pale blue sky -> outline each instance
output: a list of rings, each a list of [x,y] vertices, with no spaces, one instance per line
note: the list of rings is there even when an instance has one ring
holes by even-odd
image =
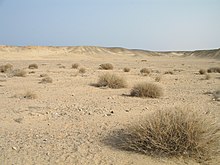
[[[85,45],[96,46],[136,48],[151,50],[187,50],[220,48],[220,0],[0,0],[0,45],[36,45],[69,46]]]

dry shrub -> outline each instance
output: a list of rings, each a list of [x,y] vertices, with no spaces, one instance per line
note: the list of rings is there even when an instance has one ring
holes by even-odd
[[[42,84],[48,83],[52,83],[53,82],[52,78],[48,76],[49,77],[44,77],[41,81],[40,83],[44,83]]]
[[[37,96],[34,92],[30,91],[27,91],[24,95],[23,97],[29,99],[36,99],[37,97]]]
[[[207,80],[211,79],[211,75],[209,74],[205,74],[205,80]]]
[[[27,73],[32,74],[37,73],[34,71],[31,71]]]
[[[38,65],[36,64],[31,64],[27,67],[30,69],[38,69]]]
[[[149,75],[151,71],[150,70],[146,68],[142,68],[140,71],[141,74],[147,76],[145,75]]]
[[[66,67],[62,65],[60,66],[59,67],[59,68],[63,69],[67,68]]]
[[[80,68],[79,71],[80,74],[84,74],[86,71],[86,69],[84,68]]]
[[[145,83],[140,83],[134,86],[132,89],[130,93],[131,96],[142,97],[158,98],[162,96],[163,96],[163,91],[162,87],[161,87],[158,85],[157,84],[144,82]]]
[[[16,69],[12,71],[12,76],[22,77],[26,77],[27,73],[24,69]]]
[[[165,71],[164,74],[168,74],[173,75],[174,74],[173,71]]]
[[[213,67],[211,68],[210,68],[206,71],[209,73],[220,73],[220,67]]]
[[[100,67],[100,69],[107,70],[113,70],[113,65],[109,63],[104,63],[106,64],[101,64]]]
[[[99,87],[107,87],[115,89],[122,88],[123,88],[127,87],[127,83],[125,79],[122,77],[120,77],[114,74],[113,74],[108,73],[104,74],[100,76],[97,84],[95,84]]]
[[[8,63],[9,64],[3,65],[1,65],[0,68],[0,72],[4,73],[12,70],[13,69],[13,65]]]
[[[40,77],[49,77],[48,74],[40,74]]]
[[[206,70],[204,69],[200,69],[199,72],[201,75],[206,74]]]
[[[218,91],[213,92],[214,100],[216,101],[220,101],[220,90],[216,90]]]
[[[75,69],[76,69],[80,66],[79,65],[78,63],[74,63],[73,65],[72,63],[72,68]]]
[[[156,82],[160,82],[162,78],[162,76],[157,76],[155,79]]]
[[[200,162],[207,162],[219,155],[220,147],[219,143],[220,141],[220,126],[216,119],[209,113],[193,109],[185,108],[175,108],[173,109],[161,110],[157,110],[151,113],[142,120],[132,124],[126,128],[116,132],[113,136],[117,138],[117,147],[121,149],[127,150],[150,155],[158,157],[158,156],[175,157],[190,157]]]
[[[130,72],[130,68],[125,67],[123,70],[125,72]]]

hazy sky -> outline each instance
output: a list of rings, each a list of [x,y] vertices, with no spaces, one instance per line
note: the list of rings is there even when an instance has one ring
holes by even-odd
[[[220,0],[0,0],[0,45],[41,45],[74,46],[80,45],[103,46],[111,47],[111,46],[131,48],[140,48],[150,50],[187,50],[220,48]]]

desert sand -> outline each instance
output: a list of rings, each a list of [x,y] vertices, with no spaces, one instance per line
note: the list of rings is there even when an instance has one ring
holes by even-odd
[[[206,53],[199,53],[198,57],[191,52],[155,52],[117,48],[85,47],[44,47],[30,46],[24,47],[0,46],[0,65],[10,63],[15,68],[20,68],[25,69],[28,73],[26,77],[11,77],[5,73],[0,73],[0,164],[5,165],[13,164],[22,165],[38,164],[93,165],[172,165],[189,164],[194,165],[198,163],[192,160],[177,158],[170,159],[166,158],[156,158],[145,155],[118,149],[103,142],[103,139],[112,131],[123,128],[128,124],[139,120],[140,118],[157,109],[162,109],[187,106],[206,110],[220,118],[220,102],[213,99],[212,92],[220,89],[220,77],[219,73],[210,73],[211,78],[206,80],[204,75],[199,74],[199,69],[207,69],[211,67],[220,67],[220,60],[219,51],[205,56]],[[155,82],[156,76],[161,76],[161,80],[159,83],[164,89],[164,96],[156,99],[150,98],[129,97],[129,93],[133,85],[139,82]],[[90,85],[97,82],[99,76],[107,72],[116,74],[124,77],[128,83],[128,87],[120,89],[98,88]],[[41,84],[41,74],[47,74],[53,79],[53,83]],[[103,63],[110,63],[114,65],[114,70],[100,70],[99,65]],[[28,99],[21,96],[28,90],[37,95],[35,99]],[[87,70],[84,74],[80,74],[77,69],[70,68],[75,63],[79,63],[79,67],[83,67]],[[143,76],[139,73],[141,68],[149,68],[153,72],[148,76]],[[28,69],[28,65],[34,63],[38,65],[38,69]],[[130,68],[131,72],[123,72],[124,67]],[[163,74],[167,71],[172,71],[174,74]]]

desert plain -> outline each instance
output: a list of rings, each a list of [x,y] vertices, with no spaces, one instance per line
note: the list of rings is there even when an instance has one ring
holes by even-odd
[[[84,46],[74,47],[51,47],[29,46],[24,47],[8,46],[0,46],[0,65],[11,64],[14,69],[24,69],[28,74],[24,77],[11,76],[9,73],[0,73],[0,164],[5,165],[57,164],[62,165],[155,165],[175,165],[186,164],[195,165],[200,163],[191,159],[179,158],[154,157],[117,148],[114,144],[104,142],[112,131],[125,128],[126,126],[135,122],[152,112],[159,109],[164,110],[176,107],[191,107],[197,109],[201,109],[211,113],[220,120],[220,103],[217,98],[214,98],[213,93],[220,89],[220,73],[209,73],[209,76],[199,73],[200,69],[206,69],[220,66],[220,49],[213,52],[154,52],[138,50],[132,50],[120,48],[108,48]],[[140,82],[150,82],[158,84],[164,89],[164,95],[159,98],[149,98],[131,97],[130,92],[133,86]],[[103,73],[113,73],[124,78],[127,82],[127,87],[118,89],[104,88],[97,87],[93,85]],[[102,63],[110,63],[114,66],[113,70],[104,70],[99,68]],[[41,83],[43,73],[52,78],[52,83]],[[80,68],[84,68],[86,73],[79,73],[79,70],[71,67],[73,63],[78,63]],[[141,68],[148,68],[151,72],[149,75],[145,76],[140,73]],[[38,68],[34,69],[27,68],[31,64],[37,64]],[[27,92],[31,93],[35,97],[31,98],[24,97]],[[130,72],[123,72],[124,67],[130,68]],[[155,82],[155,77],[160,77],[160,82]]]

